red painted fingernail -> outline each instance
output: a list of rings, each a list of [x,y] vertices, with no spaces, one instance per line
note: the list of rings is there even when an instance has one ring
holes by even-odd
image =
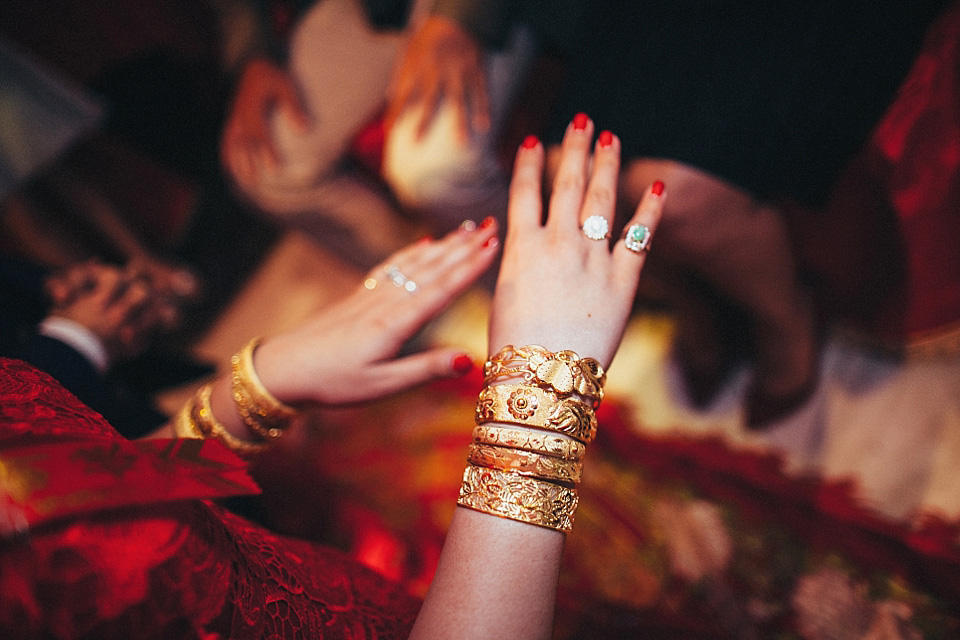
[[[609,131],[604,130],[598,137],[598,142],[599,146],[605,148],[610,147],[613,143],[613,134]]]
[[[426,234],[424,235],[417,240],[418,244],[424,244],[430,242],[434,239],[432,235],[430,234]]]
[[[536,136],[532,135],[527,135],[521,144],[524,149],[533,149],[539,144],[539,140]]]
[[[492,236],[486,240],[482,246],[485,249],[497,246],[499,242],[496,236]]]
[[[659,197],[662,195],[665,186],[663,182],[658,180],[653,183],[651,190],[651,195],[655,197]]]
[[[474,365],[473,360],[468,355],[460,354],[453,361],[453,369],[457,374],[464,375],[473,369]]]
[[[495,222],[495,218],[491,216],[487,216],[481,223],[480,228],[485,229],[491,227]]]
[[[581,131],[585,130],[589,121],[589,117],[584,113],[578,113],[573,119],[573,128],[576,130]]]

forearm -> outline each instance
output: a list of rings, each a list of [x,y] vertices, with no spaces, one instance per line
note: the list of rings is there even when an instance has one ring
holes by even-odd
[[[447,638],[467,639],[514,638],[550,638],[559,570],[565,535],[558,531],[502,518],[458,506],[447,536],[437,571],[410,637],[415,640]]]

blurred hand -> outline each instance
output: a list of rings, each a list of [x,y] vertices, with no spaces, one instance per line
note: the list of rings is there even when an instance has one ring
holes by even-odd
[[[143,350],[162,323],[156,293],[145,279],[138,277],[128,270],[94,262],[89,262],[72,271],[74,276],[83,276],[82,286],[75,287],[68,296],[61,291],[50,315],[68,319],[86,328],[99,338],[112,361],[132,356]]]
[[[583,357],[594,357],[606,368],[617,350],[630,313],[645,255],[628,250],[623,241],[589,240],[579,228],[583,220],[592,215],[604,216],[612,228],[620,158],[620,141],[610,133],[603,133],[590,158],[593,123],[581,115],[578,128],[571,124],[567,130],[544,224],[541,190],[544,160],[543,145],[529,137],[517,154],[511,188],[504,254],[493,303],[489,334],[489,347],[491,355],[507,344],[518,346],[539,344],[552,351],[571,349]],[[654,230],[662,213],[665,195],[654,196],[649,187],[630,224],[641,223]]]
[[[437,348],[400,358],[396,357],[401,346],[490,266],[497,252],[496,222],[491,218],[474,230],[458,229],[437,242],[426,238],[402,250],[370,272],[366,284],[340,302],[320,312],[298,328],[265,341],[254,354],[255,367],[264,385],[280,399],[290,403],[310,402],[333,405],[366,401],[414,386],[433,378],[463,374],[470,364],[461,351],[453,348]],[[391,267],[398,284],[404,284],[401,276],[416,284],[414,293],[390,280]]]
[[[271,113],[276,109],[285,111],[297,128],[304,132],[310,128],[310,118],[304,107],[292,78],[285,70],[264,59],[254,59],[247,64],[242,73],[221,140],[221,161],[241,187],[249,187],[256,182],[262,169],[276,169],[283,161],[272,139],[269,123]]]
[[[417,127],[418,138],[425,133],[442,102],[447,99],[453,103],[457,112],[461,139],[466,141],[472,131],[483,132],[489,128],[490,122],[489,104],[484,66],[484,52],[473,36],[456,22],[442,16],[432,15],[412,34],[388,91],[387,127],[408,107],[422,106],[422,116]]]

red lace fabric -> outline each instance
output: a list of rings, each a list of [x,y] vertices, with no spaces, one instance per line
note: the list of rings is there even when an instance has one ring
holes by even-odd
[[[8,638],[317,638],[346,639],[407,637],[419,604],[400,587],[334,550],[273,534],[209,502],[193,500],[101,511],[90,516],[44,525],[21,537],[0,540],[0,628]],[[20,362],[0,359],[0,447],[27,439],[123,439],[108,424],[44,374]],[[0,483],[6,477],[0,463]]]

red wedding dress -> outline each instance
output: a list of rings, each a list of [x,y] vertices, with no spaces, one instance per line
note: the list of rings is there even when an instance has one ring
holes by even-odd
[[[129,442],[47,375],[19,361],[0,359],[0,636],[7,638],[406,638],[420,603],[402,589],[333,549],[276,535],[204,499],[255,491],[239,460],[216,443],[162,440]]]

